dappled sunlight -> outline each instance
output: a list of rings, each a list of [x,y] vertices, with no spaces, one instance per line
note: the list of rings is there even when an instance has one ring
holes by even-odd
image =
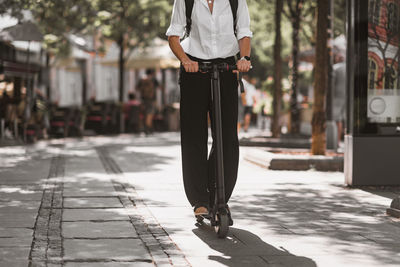
[[[105,180],[107,179],[108,180],[110,179],[110,175],[105,173],[100,172],[94,173],[96,172],[81,172],[74,175],[74,177],[79,178],[88,179]]]
[[[78,187],[88,186],[88,189],[92,188],[108,186],[112,189],[112,183],[111,185],[110,177],[108,174],[100,173],[87,173],[86,175],[82,174],[65,176],[60,178],[53,178],[49,179],[49,181],[54,182],[63,182],[65,187],[67,187],[74,186],[80,188]]]
[[[38,192],[36,191],[35,191],[27,189],[23,189],[19,187],[3,187],[3,185],[0,189],[0,193],[11,193],[28,194],[34,194]]]
[[[0,201],[0,208],[5,208],[9,209],[9,213],[11,213],[11,214],[23,212],[29,210],[35,211],[38,210],[38,204],[40,204],[40,201],[28,201],[13,200],[9,201]],[[12,210],[8,208],[13,208],[13,210]],[[3,218],[1,219],[5,219],[7,218]],[[1,226],[1,221],[0,224]]]
[[[8,155],[24,155],[26,152],[26,148],[24,147],[0,147],[0,154],[1,156]]]
[[[0,161],[0,168],[9,168],[17,166],[18,164],[23,162],[26,161],[30,160],[32,158],[29,156],[14,156],[16,157],[8,158],[2,158]]]
[[[24,147],[0,147],[0,168],[9,168],[17,166],[18,164],[31,159],[31,156],[26,154],[26,148]]]

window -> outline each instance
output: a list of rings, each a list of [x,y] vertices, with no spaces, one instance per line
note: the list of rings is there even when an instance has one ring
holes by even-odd
[[[376,25],[378,25],[380,24],[381,4],[381,0],[369,0],[369,21]]]
[[[387,21],[388,24],[387,27],[390,32],[393,33],[397,34],[399,30],[399,8],[398,4],[392,2],[387,5],[387,12],[388,16]]]
[[[368,79],[368,89],[376,89],[377,87],[377,75],[378,71],[377,70],[377,66],[376,62],[372,59],[370,57],[368,64],[369,64],[368,71],[369,72]]]

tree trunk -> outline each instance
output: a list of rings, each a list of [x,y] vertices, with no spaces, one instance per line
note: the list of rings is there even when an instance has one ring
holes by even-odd
[[[283,8],[283,0],[276,0],[275,19],[275,30],[276,36],[275,34],[274,55],[274,85],[273,106],[272,131],[272,136],[276,138],[280,136],[281,130],[279,120],[281,111],[282,91],[282,82],[281,84],[282,76],[282,69],[281,46],[281,20]]]
[[[119,58],[119,101],[120,105],[119,116],[119,121],[120,127],[119,132],[122,133],[124,132],[124,124],[123,107],[122,107],[124,99],[124,68],[125,64],[124,51],[124,37],[122,33],[121,35],[118,44],[120,49]]]
[[[328,85],[328,63],[329,65],[327,45],[328,35],[328,19],[329,1],[323,0],[318,0],[317,17],[316,49],[315,71],[314,90],[314,103],[313,108],[312,131],[312,146],[311,151],[313,155],[324,155],[326,150],[326,137],[325,133],[326,121],[325,103],[326,95],[326,89]]]
[[[47,81],[46,88],[46,96],[49,103],[51,103],[51,85],[50,87],[51,81],[51,77],[50,58],[50,53],[48,52],[46,52],[46,76],[47,74],[46,81]]]
[[[335,57],[333,48],[334,32],[334,0],[326,0],[329,2],[328,7],[328,30],[328,37],[330,41],[328,41],[327,55],[329,64],[328,65],[328,78],[327,93],[326,108],[327,120],[332,121],[333,119],[333,112],[332,108],[333,102],[333,71],[334,57]]]
[[[292,68],[292,90],[290,104],[290,132],[293,134],[299,134],[300,130],[300,113],[299,106],[297,102],[298,94],[298,69],[299,63],[298,59],[299,47],[299,35],[301,15],[302,6],[300,5],[299,0],[297,0],[296,7],[296,13],[294,17],[292,17],[292,26],[293,30],[292,35],[292,63],[293,61]]]

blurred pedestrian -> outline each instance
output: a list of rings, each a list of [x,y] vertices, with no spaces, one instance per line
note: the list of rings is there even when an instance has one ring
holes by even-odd
[[[271,123],[270,119],[272,104],[272,98],[267,92],[262,90],[258,90],[257,102],[253,110],[253,112],[257,114],[257,121],[258,129],[259,129],[263,132],[267,130],[269,131],[270,129],[270,123]]]
[[[50,129],[49,114],[49,104],[46,97],[41,90],[37,89],[35,91],[34,105],[33,110],[33,114],[32,114],[35,120],[35,123],[38,130],[36,134],[38,135],[40,134],[44,139],[48,139],[48,130]]]
[[[244,111],[246,103],[246,95],[244,91],[243,94],[240,90],[240,88],[238,88],[238,92],[239,96],[238,99],[238,118],[237,129],[238,133],[239,133],[244,122]]]
[[[333,102],[332,106],[333,120],[337,123],[338,137],[338,145],[341,142],[343,133],[343,126],[345,122],[346,118],[346,65],[344,56],[341,54],[337,54],[335,57],[335,63],[333,67],[333,96],[332,100]]]
[[[141,102],[136,99],[136,94],[132,92],[131,91],[128,95],[129,100],[128,101],[124,106],[125,122],[126,120],[127,126],[127,131],[133,131],[135,132],[139,130],[140,118],[140,108]]]
[[[202,0],[194,1],[191,12],[186,12],[185,0],[175,0],[172,15],[171,24],[167,32],[170,46],[174,53],[181,62],[180,77],[181,103],[180,101],[181,128],[182,166],[185,191],[190,203],[194,208],[195,215],[206,215],[214,204],[215,196],[215,176],[216,156],[213,141],[213,147],[208,157],[207,142],[208,138],[207,121],[207,115],[211,106],[211,92],[210,73],[199,73],[199,62],[224,63],[231,65],[236,64],[239,71],[246,72],[250,70],[250,39],[252,35],[250,28],[250,19],[246,0],[238,0],[237,12],[232,12],[231,0],[217,0],[214,6],[215,0]],[[223,148],[225,176],[225,200],[229,201],[237,179],[239,148],[237,132],[238,98],[237,87],[238,89],[237,74],[230,72],[222,72],[221,77],[221,96]],[[236,63],[234,56],[240,52],[240,58]],[[180,38],[187,37],[180,44]]]
[[[256,96],[257,93],[256,88],[250,81],[250,77],[246,74],[247,75],[243,75],[243,82],[245,90],[246,100],[246,102],[244,110],[244,123],[243,128],[245,132],[247,132],[249,128],[251,122],[251,118],[253,113],[253,107],[257,101]]]
[[[153,129],[153,119],[156,112],[156,91],[159,86],[159,84],[155,76],[155,72],[151,69],[146,69],[146,75],[139,80],[137,87],[137,89],[140,93],[142,101],[142,104],[144,108],[144,119],[145,133],[147,134],[152,133]]]
[[[1,129],[0,129],[2,138],[4,135],[5,137],[5,132],[8,130],[6,126],[6,122],[8,105],[10,104],[10,99],[6,91],[6,89],[5,88],[0,99],[0,125]]]

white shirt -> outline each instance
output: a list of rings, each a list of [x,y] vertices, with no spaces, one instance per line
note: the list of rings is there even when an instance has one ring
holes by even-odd
[[[233,28],[233,17],[229,0],[214,0],[213,12],[212,15],[208,6],[207,0],[195,0],[192,13],[192,22],[190,36],[180,43],[184,51],[192,56],[202,59],[224,58],[236,55],[239,51],[239,46],[238,41],[244,37],[252,37],[252,33],[250,30],[250,18],[247,5],[246,0],[238,0],[237,21],[236,31],[238,36],[235,36]],[[186,15],[185,0],[175,0],[173,10],[171,22],[166,34],[168,36],[178,36],[181,38],[185,35],[186,19]]]

